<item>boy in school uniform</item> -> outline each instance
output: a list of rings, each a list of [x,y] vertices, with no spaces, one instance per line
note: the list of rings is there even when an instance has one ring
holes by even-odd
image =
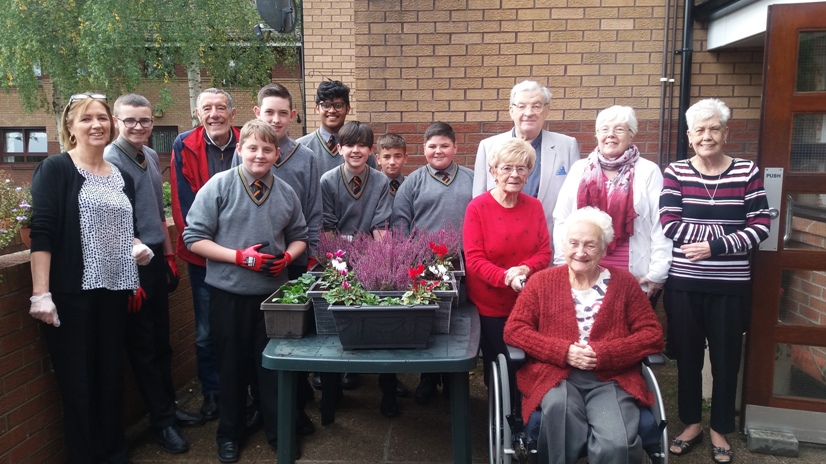
[[[405,178],[401,171],[407,160],[406,143],[402,136],[392,133],[388,133],[378,138],[377,143],[377,163],[381,172],[388,177],[390,185],[390,193],[394,199],[399,187]]]
[[[297,142],[309,148],[315,155],[320,175],[345,162],[338,149],[340,143],[339,132],[346,122],[346,118],[350,110],[350,89],[340,81],[323,81],[318,86],[315,101],[315,108],[320,118],[320,127],[316,131],[299,138]],[[367,162],[370,167],[376,168],[376,161],[370,157]]]
[[[277,372],[261,367],[261,354],[268,341],[259,303],[287,280],[285,268],[306,250],[307,230],[299,199],[291,187],[271,173],[270,169],[277,157],[278,140],[274,128],[262,121],[254,120],[245,124],[241,131],[238,144],[242,165],[211,177],[198,193],[188,214],[183,238],[190,251],[207,259],[206,281],[212,288],[209,313],[220,374],[219,423],[217,431],[218,457],[221,462],[236,462],[240,456],[241,443],[244,438],[248,372],[255,365],[260,391],[269,393],[260,398],[267,441],[274,447],[277,443],[277,402],[273,392],[277,391]]]
[[[179,276],[174,252],[167,227],[162,195],[162,177],[157,153],[145,144],[151,136],[153,124],[152,109],[149,99],[137,94],[121,95],[115,102],[113,110],[119,130],[119,137],[104,150],[104,158],[132,177],[135,184],[135,220],[143,242],[155,253],[148,266],[139,266],[140,287],[134,296],[130,297],[126,328],[126,349],[139,389],[150,414],[150,422],[155,430],[162,450],[174,454],[186,452],[190,447],[178,425],[195,426],[202,425],[205,421],[202,415],[181,410],[175,404],[175,391],[171,374],[172,352],[170,341],[170,330],[168,293],[177,287]]]
[[[297,113],[293,106],[292,96],[288,89],[277,83],[272,83],[260,88],[257,97],[258,105],[252,108],[256,118],[271,125],[275,131],[279,141],[277,158],[270,170],[274,175],[288,184],[298,196],[308,229],[307,249],[302,255],[294,257],[293,262],[287,266],[287,275],[289,279],[296,279],[316,264],[315,256],[322,214],[318,167],[312,151],[289,137],[288,132],[290,124],[295,118]],[[307,435],[314,432],[314,425],[304,411],[304,405],[312,400],[313,394],[309,381],[300,381],[298,393],[299,413],[296,428],[298,435]],[[254,369],[251,374],[250,389],[252,402],[247,420],[247,435],[254,433],[261,427],[261,416],[258,399],[259,395]],[[240,153],[235,155],[232,167],[236,167],[242,164]]]
[[[424,149],[427,165],[420,167],[407,177],[396,193],[393,208],[393,225],[408,235],[417,230],[440,230],[450,225],[456,230],[462,230],[462,224],[467,206],[472,198],[473,179],[474,171],[458,165],[453,161],[457,150],[455,133],[450,125],[442,122],[435,122],[429,126],[424,135]],[[447,393],[446,377],[438,373],[426,373],[421,375],[421,379],[414,396],[417,403],[428,404],[436,392],[438,383],[443,385],[443,392]]]

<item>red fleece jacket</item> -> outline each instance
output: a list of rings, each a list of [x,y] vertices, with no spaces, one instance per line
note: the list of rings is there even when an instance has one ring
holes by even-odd
[[[579,335],[567,264],[539,272],[529,279],[505,326],[504,341],[526,351],[527,361],[517,373],[517,383],[523,395],[523,417],[528,417],[539,405],[545,394],[567,377],[572,368],[566,362],[566,356],[570,345],[578,341]],[[611,275],[606,294],[591,331],[589,344],[597,355],[596,376],[603,381],[616,381],[618,385],[642,404],[648,406],[653,403],[653,394],[648,392],[639,365],[644,356],[661,351],[663,347],[662,329],[648,300],[634,277],[626,270],[609,268]]]

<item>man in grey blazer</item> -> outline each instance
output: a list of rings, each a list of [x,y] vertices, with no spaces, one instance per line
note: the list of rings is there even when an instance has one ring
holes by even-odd
[[[529,142],[537,152],[536,164],[522,191],[540,200],[543,206],[550,236],[553,236],[553,212],[559,192],[572,164],[580,158],[579,147],[575,138],[543,129],[550,108],[551,94],[548,89],[533,81],[523,81],[511,89],[509,111],[515,127],[507,132],[490,137],[481,141],[479,145],[475,165],[473,192],[474,197],[486,192],[494,187],[494,177],[489,173],[488,156],[498,144],[510,138],[518,137]]]

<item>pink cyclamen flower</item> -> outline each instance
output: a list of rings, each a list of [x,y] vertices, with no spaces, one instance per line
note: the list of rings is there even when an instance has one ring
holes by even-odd
[[[351,284],[345,281],[343,282],[342,283],[342,287],[345,289],[349,289],[351,286]]]

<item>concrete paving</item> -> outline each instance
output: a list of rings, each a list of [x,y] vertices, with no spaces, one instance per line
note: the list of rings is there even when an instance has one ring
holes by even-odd
[[[306,408],[316,427],[315,434],[298,439],[303,452],[300,464],[355,464],[370,463],[407,464],[452,462],[450,421],[448,399],[440,395],[429,405],[419,407],[411,397],[399,399],[402,415],[393,419],[386,419],[378,413],[380,395],[375,375],[362,375],[362,384],[358,389],[345,392],[345,396],[337,410],[335,424],[321,427],[318,406],[320,393],[316,391],[316,400]],[[218,462],[215,435],[217,420],[200,427],[183,429],[190,443],[190,452],[172,456],[161,451],[145,421],[130,429],[131,459],[134,463],[195,463]],[[472,450],[474,463],[487,463],[487,395],[479,366],[471,376],[471,392]],[[733,434],[728,438],[735,452],[735,462],[762,464],[810,464],[826,462],[826,446],[801,443],[799,457],[793,458],[749,453],[744,436]],[[676,365],[672,363],[654,368],[664,394],[670,426],[669,436],[674,437],[681,429],[676,412]],[[262,430],[248,439],[242,450],[240,463],[277,463],[275,450],[267,444]],[[672,464],[712,463],[707,431],[706,440],[687,456],[669,458]],[[178,396],[185,409],[197,410],[200,406],[197,384],[193,385]],[[418,376],[405,375],[399,377],[412,391],[418,383]],[[707,429],[708,421],[707,413],[704,422]]]

